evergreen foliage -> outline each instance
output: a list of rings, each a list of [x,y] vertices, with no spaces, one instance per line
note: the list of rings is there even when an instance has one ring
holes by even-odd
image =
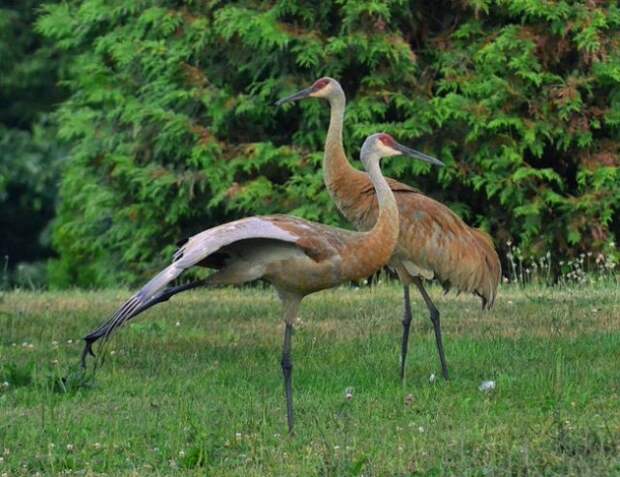
[[[375,0],[198,2],[194,0],[70,0],[46,7],[37,27],[70,57],[68,86],[72,95],[58,111],[61,137],[74,145],[62,184],[62,202],[53,240],[62,257],[53,267],[56,284],[102,285],[139,279],[169,258],[175,241],[190,233],[242,215],[285,212],[331,223],[343,223],[325,191],[320,166],[329,108],[318,101],[307,101],[292,108],[274,108],[273,101],[327,74],[339,79],[349,96],[344,140],[352,159],[366,134],[382,130],[444,160],[448,166],[437,172],[418,162],[399,158],[386,164],[386,173],[416,186],[452,207],[470,223],[489,230],[501,248],[512,237],[532,256],[552,251],[559,256],[611,249],[619,228],[620,176],[618,172],[620,139],[620,10],[613,2],[528,0],[392,1]]]
[[[41,260],[51,254],[48,226],[54,214],[58,175],[58,165],[64,154],[63,149],[57,144],[54,125],[47,114],[64,96],[63,90],[57,84],[63,63],[51,41],[47,41],[35,32],[36,9],[42,0],[25,0],[18,2],[8,2],[9,6],[0,7],[0,265],[3,271],[7,260],[11,268],[19,263]]]

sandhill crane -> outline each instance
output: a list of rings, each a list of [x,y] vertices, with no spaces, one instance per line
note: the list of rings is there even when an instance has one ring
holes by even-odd
[[[190,238],[175,254],[172,263],[158,274],[133,296],[105,323],[85,338],[86,343],[82,357],[82,366],[88,353],[92,354],[92,344],[100,338],[108,338],[113,331],[146,309],[182,291],[201,286],[240,284],[262,278],[274,286],[282,303],[285,328],[282,361],[289,433],[293,428],[291,337],[299,305],[304,296],[350,281],[367,277],[386,264],[398,240],[398,212],[394,196],[381,173],[379,165],[380,158],[404,154],[441,166],[440,161],[399,144],[388,134],[374,134],[367,138],[362,147],[361,158],[378,198],[378,214],[374,225],[366,232],[357,232],[331,227],[290,216],[280,215],[247,218],[208,229]],[[195,265],[218,269],[204,280],[175,287],[166,287],[186,270]]]
[[[400,215],[400,234],[398,244],[388,266],[396,271],[403,286],[404,309],[400,377],[404,380],[410,323],[412,318],[408,284],[415,283],[429,311],[435,334],[437,348],[444,378],[448,379],[448,370],[443,347],[439,312],[424,287],[422,279],[437,278],[447,291],[451,287],[478,295],[482,300],[482,309],[488,309],[493,305],[501,275],[501,265],[491,238],[483,231],[468,226],[446,206],[424,195],[414,188],[390,178],[386,179],[396,198]],[[360,230],[367,230],[377,218],[377,201],[367,174],[354,168],[347,159],[342,140],[342,132],[346,100],[344,92],[339,82],[332,78],[325,77],[318,80],[311,86],[278,101],[277,105],[306,98],[323,98],[328,101],[331,109],[323,162],[324,181],[329,192],[341,213]]]

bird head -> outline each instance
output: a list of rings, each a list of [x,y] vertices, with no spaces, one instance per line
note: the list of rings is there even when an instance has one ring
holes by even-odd
[[[344,96],[344,92],[338,81],[329,77],[323,77],[314,82],[311,86],[279,100],[275,104],[278,106],[288,102],[296,101],[307,98],[329,98],[334,95],[341,94]]]
[[[361,151],[361,156],[362,162],[366,163],[372,159],[379,160],[380,158],[403,155],[407,155],[419,160],[438,166],[443,166],[444,163],[433,157],[416,150],[407,147],[396,142],[393,137],[386,133],[376,133],[367,137],[363,144]]]

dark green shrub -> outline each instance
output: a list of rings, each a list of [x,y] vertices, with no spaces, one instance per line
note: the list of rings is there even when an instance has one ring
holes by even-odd
[[[48,114],[64,96],[64,91],[57,84],[63,64],[59,51],[53,44],[34,31],[34,25],[41,0],[24,0],[19,2],[4,2],[0,9],[0,260],[3,269],[8,262],[10,271],[0,285],[4,287],[11,284],[37,286],[45,282],[45,259],[52,254],[49,225],[54,213],[58,177],[58,166],[66,152],[57,144],[55,127]],[[41,261],[36,267],[25,262]]]

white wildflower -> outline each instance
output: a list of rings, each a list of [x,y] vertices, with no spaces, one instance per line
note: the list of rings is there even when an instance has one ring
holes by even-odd
[[[353,387],[347,387],[345,390],[345,398],[348,400],[352,400],[353,396],[353,391],[354,391]]]
[[[489,380],[488,381],[484,381],[480,384],[479,389],[480,391],[485,392],[489,392],[495,389],[496,385],[495,381]]]
[[[436,378],[436,377],[435,373],[432,373],[429,377],[429,381],[431,384],[435,382]]]

